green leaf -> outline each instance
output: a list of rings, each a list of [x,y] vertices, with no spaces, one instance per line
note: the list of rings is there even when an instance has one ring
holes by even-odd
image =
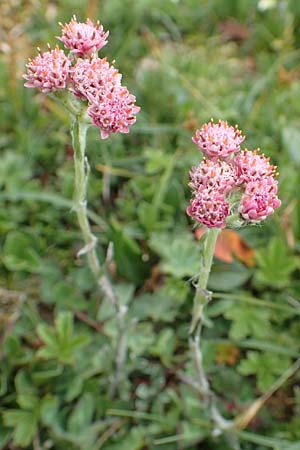
[[[290,277],[297,265],[297,261],[295,257],[291,255],[286,243],[279,238],[273,237],[266,248],[256,252],[256,257],[258,268],[255,273],[254,279],[256,284],[259,286],[269,286],[274,289],[280,289],[288,285],[290,281]]]
[[[251,276],[251,271],[242,264],[236,262],[230,265],[226,264],[215,264],[209,278],[208,285],[209,289],[217,291],[221,291],[226,292],[242,286]]]
[[[11,231],[7,236],[4,244],[3,255],[3,260],[7,268],[12,271],[18,271],[39,272],[41,269],[41,261],[37,250],[38,246],[36,238],[31,237],[27,234],[17,231]]]
[[[58,344],[57,338],[54,331],[49,325],[42,323],[40,324],[39,324],[37,328],[37,332],[41,340],[49,347],[56,349]]]
[[[172,275],[175,277],[180,278],[188,276],[193,276],[198,273],[200,264],[200,256],[199,245],[193,239],[192,234],[183,232],[173,237],[166,233],[154,233],[151,238],[150,243],[151,248],[159,255],[162,257],[161,267],[164,272]]]
[[[25,181],[29,179],[31,175],[31,169],[30,164],[28,160],[25,155],[22,155],[10,150],[1,155],[0,176],[0,186],[5,186],[7,192],[13,193],[17,191],[23,187]]]
[[[151,353],[156,356],[159,356],[162,362],[167,366],[170,366],[171,358],[175,349],[176,343],[176,337],[174,331],[170,328],[165,328],[159,333],[156,341],[151,348]]]
[[[68,421],[68,430],[71,432],[79,432],[90,424],[92,420],[95,409],[95,401],[94,396],[90,393],[84,393],[73,409]]]
[[[276,377],[281,375],[290,365],[290,358],[283,355],[279,355],[275,353],[269,352],[264,352],[260,353],[255,351],[248,351],[247,354],[247,359],[242,360],[238,367],[238,371],[243,375],[257,375],[257,384],[258,388],[262,391],[266,391],[273,384],[276,379]]]
[[[71,312],[59,312],[59,313],[55,321],[55,326],[59,342],[61,345],[66,344],[68,344],[73,333],[73,316]]]
[[[3,413],[3,420],[5,425],[9,426],[14,428],[13,433],[13,441],[14,445],[24,447],[28,446],[32,441],[37,432],[38,428],[37,418],[33,413],[29,411],[17,410],[10,410]]]
[[[76,351],[89,343],[90,337],[85,334],[73,334],[73,315],[69,312],[59,312],[55,320],[55,329],[52,328],[45,324],[39,324],[38,329],[38,334],[45,344],[44,347],[39,349],[37,353],[37,356],[44,359],[56,359],[61,362],[68,364],[72,364],[76,356]]]
[[[145,433],[143,428],[141,427],[135,427],[131,429],[129,433],[126,433],[126,436],[120,439],[118,443],[105,446],[106,450],[118,450],[122,449],[131,450],[140,450],[144,448],[145,448],[145,441],[144,437]]]
[[[231,307],[224,312],[225,318],[231,320],[232,322],[229,333],[231,338],[236,340],[240,340],[248,336],[260,338],[266,337],[270,331],[270,311],[262,308],[258,308],[254,306],[246,304],[240,303],[232,303]]]
[[[117,266],[118,272],[129,280],[139,285],[145,277],[148,271],[147,266],[142,259],[142,253],[137,243],[127,234],[122,226],[115,220],[111,220],[110,237],[114,245],[114,256]]]
[[[32,394],[19,394],[17,398],[17,401],[19,405],[22,409],[24,409],[32,411],[36,411],[39,405],[39,398]]]
[[[134,301],[128,313],[134,318],[138,318],[139,320],[143,320],[150,317],[153,321],[159,321],[172,322],[176,316],[179,307],[181,303],[181,299],[177,300],[172,296],[165,292],[165,289],[162,289],[152,294],[148,293],[138,296]]]
[[[154,341],[155,337],[153,328],[150,323],[142,323],[138,324],[128,332],[128,347],[132,353],[132,358],[136,357],[142,354],[151,347]]]
[[[46,425],[52,425],[56,424],[58,417],[58,413],[59,401],[58,397],[54,397],[50,395],[46,395],[41,401],[40,408],[40,415],[42,423]]]

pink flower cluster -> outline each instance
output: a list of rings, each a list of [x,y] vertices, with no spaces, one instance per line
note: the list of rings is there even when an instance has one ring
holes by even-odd
[[[122,76],[114,66],[108,63],[107,58],[99,58],[97,53],[107,42],[108,32],[104,31],[102,26],[99,22],[95,24],[88,19],[83,23],[77,22],[75,15],[68,24],[60,24],[62,28],[62,36],[58,38],[70,52],[68,56],[57,45],[53,51],[49,47],[47,52],[41,53],[27,64],[27,73],[23,76],[26,81],[25,86],[31,88],[37,88],[44,93],[67,89],[72,92],[79,98],[87,102],[87,111],[94,125],[100,128],[101,138],[105,139],[112,133],[128,133],[130,126],[136,122],[136,115],[140,109],[135,103],[136,99],[121,82]]]
[[[201,129],[196,131],[193,141],[205,155],[199,165],[190,171],[190,186],[192,190],[192,198],[187,209],[187,214],[200,223],[208,227],[215,227],[222,228],[226,227],[226,220],[232,214],[238,214],[243,223],[259,223],[273,213],[275,209],[279,207],[281,203],[277,196],[278,184],[275,178],[276,174],[276,167],[270,164],[269,159],[257,151],[241,150],[240,145],[245,138],[236,127],[229,126],[227,122],[220,120],[217,124],[211,120],[208,124],[204,124]]]
[[[106,45],[109,32],[104,32],[103,27],[98,20],[95,26],[88,18],[85,23],[78,23],[76,18],[74,15],[70,22],[64,25],[60,23],[62,30],[62,37],[58,37],[59,40],[63,42],[64,46],[69,49],[73,53],[75,53],[79,56],[85,56],[92,55]]]
[[[27,65],[27,74],[23,75],[26,81],[25,87],[32,88],[37,88],[41,90],[41,92],[46,93],[60,89],[65,89],[67,85],[71,63],[63,51],[62,52],[57,45],[54,50],[49,49],[46,53],[41,53],[39,49],[39,55],[33,60],[30,59]]]

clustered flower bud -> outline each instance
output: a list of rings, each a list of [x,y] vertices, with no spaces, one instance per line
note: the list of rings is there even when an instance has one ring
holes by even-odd
[[[27,73],[23,76],[26,81],[25,86],[31,88],[37,88],[44,93],[55,92],[59,90],[67,89],[87,104],[87,112],[93,124],[100,128],[101,139],[105,139],[112,133],[129,133],[129,127],[135,123],[137,114],[141,108],[135,105],[136,99],[121,82],[122,76],[115,67],[108,62],[106,58],[99,58],[97,53],[107,42],[108,32],[104,31],[99,21],[95,24],[88,19],[83,23],[77,22],[75,15],[68,24],[60,24],[62,28],[62,36],[58,38],[70,52],[68,56],[57,45],[54,50],[49,47],[47,52],[41,53],[27,64]]]
[[[104,32],[103,27],[98,20],[95,26],[90,19],[87,19],[85,23],[78,23],[75,15],[68,24],[60,24],[62,31],[62,37],[58,37],[59,40],[63,42],[64,46],[69,49],[73,53],[77,54],[79,56],[85,56],[92,55],[106,45],[109,32]]]
[[[269,158],[259,153],[259,149],[253,151],[241,150],[240,146],[245,138],[237,126],[231,127],[225,120],[214,123],[212,119],[208,124],[204,124],[201,129],[196,131],[193,141],[204,155],[200,164],[196,167],[192,167],[190,174],[190,186],[192,190],[192,197],[186,213],[204,226],[211,227],[225,228],[228,216],[239,215],[239,225],[250,223],[257,224],[275,212],[281,203],[277,195],[278,189],[278,183],[276,179],[276,167],[270,164]]]
[[[41,53],[39,48],[39,55],[33,60],[30,59],[27,65],[27,74],[23,75],[26,81],[25,87],[32,88],[37,88],[44,93],[53,92],[61,89],[65,89],[67,85],[71,62],[64,53],[57,45],[54,50],[49,49],[47,52]]]

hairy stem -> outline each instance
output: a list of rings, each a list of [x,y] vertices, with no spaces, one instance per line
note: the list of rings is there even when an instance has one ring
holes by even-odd
[[[101,290],[115,308],[118,332],[117,337],[116,364],[115,376],[112,384],[111,393],[114,397],[118,389],[122,377],[124,364],[126,357],[127,345],[125,319],[127,308],[120,304],[118,297],[115,294],[111,281],[105,265],[101,266],[96,251],[96,246],[97,240],[96,236],[92,233],[88,218],[87,203],[87,190],[89,167],[87,158],[85,154],[86,142],[86,137],[88,126],[81,114],[73,116],[71,132],[74,151],[75,185],[74,202],[74,207],[76,211],[78,221],[82,234],[85,246],[78,252],[78,256],[86,255],[90,269],[93,274],[95,279]]]
[[[211,299],[211,294],[207,289],[208,280],[211,269],[216,242],[220,229],[212,228],[207,230],[204,236],[204,241],[200,264],[200,272],[195,292],[192,318],[190,327],[189,340],[190,348],[197,375],[197,382],[198,388],[202,395],[204,401],[210,412],[210,414],[215,426],[213,434],[218,435],[231,426],[231,423],[224,419],[218,410],[216,403],[216,397],[211,388],[203,367],[203,358],[201,348],[201,334],[205,307]]]
[[[96,245],[97,239],[92,232],[90,226],[87,213],[87,194],[88,170],[88,162],[85,154],[86,140],[86,136],[88,125],[82,121],[80,116],[75,116],[72,125],[72,134],[74,153],[75,185],[74,202],[78,221],[82,234],[85,245],[78,253],[79,256],[86,254],[89,266],[95,278],[98,282],[102,275],[102,271],[96,252]]]

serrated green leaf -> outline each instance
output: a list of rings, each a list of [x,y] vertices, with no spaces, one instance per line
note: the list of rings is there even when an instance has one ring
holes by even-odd
[[[224,311],[225,318],[231,320],[232,322],[229,333],[231,338],[237,340],[241,340],[248,336],[260,338],[264,338],[268,335],[270,328],[270,311],[266,309],[260,308],[246,304],[240,303],[232,303],[231,306]]]
[[[29,445],[32,441],[38,429],[37,417],[33,413],[29,411],[17,410],[11,410],[3,412],[3,420],[5,425],[9,426],[14,428],[13,433],[13,443],[17,446],[25,447]]]
[[[258,264],[258,268],[255,273],[254,280],[258,286],[269,286],[276,289],[282,288],[288,285],[290,278],[290,276],[297,266],[296,258],[291,254],[285,242],[275,236],[270,241],[267,248],[261,250],[256,252],[256,259]]]
[[[238,371],[243,375],[257,375],[257,384],[258,388],[262,391],[266,391],[273,383],[276,379],[276,376],[280,376],[290,365],[290,358],[283,355],[279,355],[275,353],[268,352],[264,352],[249,351],[247,354],[247,359],[242,360],[238,367]]]

